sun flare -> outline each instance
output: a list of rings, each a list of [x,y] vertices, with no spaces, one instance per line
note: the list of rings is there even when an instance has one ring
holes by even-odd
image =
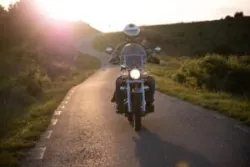
[[[62,20],[75,21],[82,20],[90,24],[95,27],[105,31],[109,29],[109,26],[111,23],[108,18],[112,15],[112,20],[117,20],[118,24],[119,22],[119,17],[115,15],[114,16],[114,12],[119,12],[115,10],[117,9],[109,10],[105,10],[110,3],[106,2],[109,1],[114,1],[112,0],[108,0],[105,2],[97,2],[97,0],[93,0],[89,1],[88,2],[86,6],[86,1],[74,0],[36,0],[41,9],[49,16],[54,19],[58,20]]]
[[[78,7],[73,5],[75,4],[70,1],[66,0],[57,1],[59,0],[36,0],[43,10],[51,17],[55,19],[66,20],[70,20],[70,21],[79,19],[79,14],[77,8]]]

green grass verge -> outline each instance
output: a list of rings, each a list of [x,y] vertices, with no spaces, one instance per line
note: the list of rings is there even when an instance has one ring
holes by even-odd
[[[72,72],[73,74],[69,77],[64,77],[56,80],[52,82],[52,86],[44,90],[44,93],[40,100],[34,103],[28,107],[23,109],[20,108],[16,110],[21,110],[25,111],[23,115],[15,119],[11,122],[11,126],[7,133],[4,137],[0,139],[0,167],[14,167],[19,165],[20,160],[30,148],[34,147],[41,134],[45,131],[49,124],[54,111],[62,100],[69,89],[85,80],[89,76],[95,72],[100,66],[100,61],[96,58],[85,54],[78,57],[77,62],[77,68]]]
[[[247,125],[250,125],[250,102],[249,98],[240,96],[236,96],[228,93],[222,92],[213,92],[204,88],[199,88],[189,84],[179,83],[173,79],[173,75],[179,72],[182,65],[189,59],[188,57],[178,58],[168,56],[164,58],[163,65],[158,65],[148,64],[147,67],[150,72],[155,76],[156,82],[156,89],[159,91],[171,96],[174,96],[178,98],[201,106],[205,108],[216,110],[226,115],[234,118],[242,122]]]

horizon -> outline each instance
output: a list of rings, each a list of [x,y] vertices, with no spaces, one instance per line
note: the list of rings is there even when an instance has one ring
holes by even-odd
[[[233,0],[216,0],[208,1],[190,0],[190,2],[178,0],[154,0],[155,5],[152,9],[152,2],[140,2],[143,0],[132,1],[134,0],[127,0],[128,3],[123,5],[122,9],[118,7],[122,5],[119,1],[109,0],[98,2],[95,0],[90,1],[85,5],[83,1],[77,0],[36,0],[48,16],[57,20],[78,21],[80,20],[102,32],[110,32],[121,31],[127,23],[134,23],[140,26],[158,25],[169,24],[203,21],[220,20],[218,19],[224,18],[228,15],[233,16],[235,12],[242,12],[246,15],[250,15],[250,0],[238,0],[238,2],[233,2]],[[0,4],[6,8],[12,3],[17,0],[0,0]],[[125,10],[128,8],[132,11],[139,11],[137,12],[129,12]],[[137,7],[143,3],[143,9]],[[128,6],[133,2],[135,6]],[[66,14],[65,10],[71,11]],[[59,1],[60,5],[58,6]]]

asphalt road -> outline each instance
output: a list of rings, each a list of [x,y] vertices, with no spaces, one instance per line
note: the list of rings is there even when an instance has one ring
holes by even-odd
[[[51,123],[46,133],[42,135],[40,140],[37,144],[35,149],[31,150],[28,157],[22,161],[22,167],[216,167],[250,167],[250,129],[239,124],[239,122],[221,115],[216,112],[207,110],[165,95],[156,92],[155,113],[149,115],[142,121],[143,129],[138,133],[135,132],[125,117],[116,114],[114,105],[110,101],[114,88],[114,81],[119,72],[118,68],[107,64],[107,55],[94,51],[89,43],[90,39],[80,42],[79,49],[101,58],[103,65],[101,69],[81,84],[73,88],[68,94],[55,112]]]

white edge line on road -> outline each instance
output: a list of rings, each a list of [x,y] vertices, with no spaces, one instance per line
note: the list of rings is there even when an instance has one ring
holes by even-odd
[[[249,133],[249,131],[245,128],[241,127],[243,126],[238,125],[234,125],[234,128],[236,128],[247,133]]]
[[[41,159],[39,160],[43,159],[45,151],[46,151],[46,147],[42,147],[40,148],[36,148],[30,151],[30,155],[31,154],[29,158],[27,159]]]
[[[46,139],[50,139],[51,135],[53,131],[51,130],[50,130],[46,132],[44,138]]]
[[[227,118],[223,116],[213,115],[214,118],[221,120],[225,119]]]
[[[54,115],[58,116],[62,114],[60,113],[63,111],[58,110],[56,111],[55,111]]]
[[[51,121],[51,123],[53,126],[57,124],[58,120],[58,119],[53,118]]]

